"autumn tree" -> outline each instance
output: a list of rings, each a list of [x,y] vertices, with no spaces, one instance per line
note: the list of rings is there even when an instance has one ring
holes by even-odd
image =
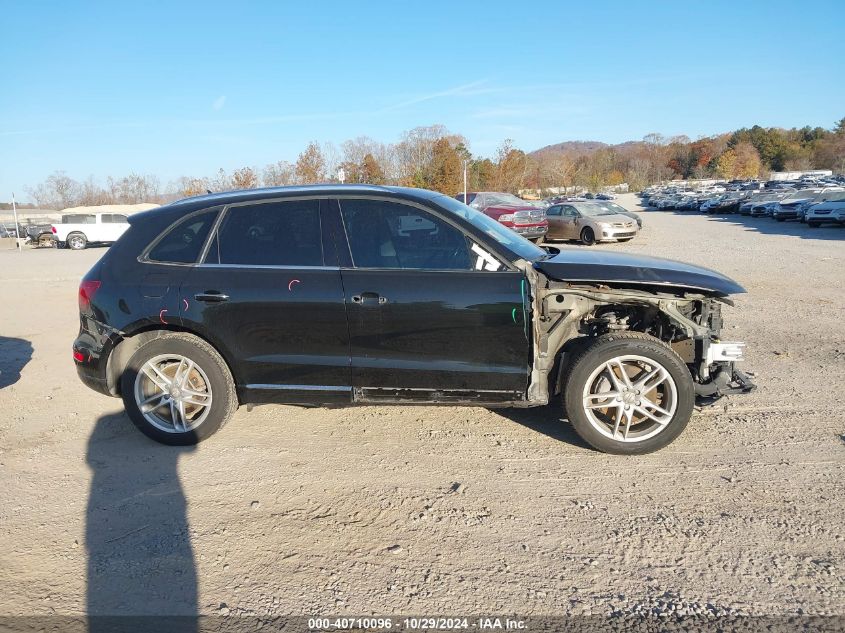
[[[323,182],[326,180],[326,162],[319,145],[315,142],[311,142],[299,156],[294,169],[297,182],[300,184],[309,184]]]
[[[385,174],[382,167],[376,159],[371,153],[367,153],[363,158],[359,166],[360,178],[360,182],[371,184],[385,184]]]
[[[427,172],[426,187],[451,196],[463,189],[462,162],[459,152],[452,146],[447,138],[440,138],[433,144],[431,164]]]
[[[248,167],[244,167],[237,170],[232,174],[231,181],[233,188],[238,190],[247,189],[252,189],[258,187],[258,177],[252,168]]]

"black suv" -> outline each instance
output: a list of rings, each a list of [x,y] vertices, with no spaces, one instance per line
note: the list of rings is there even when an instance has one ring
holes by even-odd
[[[72,352],[82,382],[102,393],[122,397],[129,416],[143,433],[166,444],[193,444],[215,433],[241,404],[274,403],[327,406],[370,404],[450,404],[515,407],[543,406],[559,395],[571,423],[585,440],[598,449],[618,453],[643,453],[662,448],[679,435],[688,423],[696,397],[709,399],[754,389],[747,376],[735,368],[744,345],[720,341],[720,306],[742,287],[712,270],[667,260],[582,249],[541,249],[487,216],[447,196],[424,190],[392,187],[327,185],[240,191],[190,198],[130,217],[130,227],[84,278],[79,289],[80,331]]]

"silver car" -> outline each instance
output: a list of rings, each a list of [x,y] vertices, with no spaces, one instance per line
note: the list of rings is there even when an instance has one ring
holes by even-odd
[[[546,240],[578,240],[587,245],[591,245],[597,242],[613,241],[626,242],[634,238],[639,231],[637,222],[629,217],[618,213],[601,202],[568,202],[554,205],[547,209],[547,217],[549,226]]]

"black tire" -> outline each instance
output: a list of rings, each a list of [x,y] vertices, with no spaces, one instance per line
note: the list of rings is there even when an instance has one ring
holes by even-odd
[[[139,430],[155,441],[169,445],[193,445],[213,435],[232,417],[238,406],[235,384],[227,364],[213,347],[198,337],[183,333],[166,333],[141,345],[131,357],[121,376],[121,393],[127,414]],[[170,354],[181,356],[194,362],[207,377],[212,396],[212,403],[205,419],[195,428],[182,432],[162,430],[149,421],[141,411],[135,396],[136,379],[145,363],[154,357]]]
[[[593,229],[589,227],[584,227],[580,234],[580,239],[583,244],[590,246],[596,244],[595,235]]]
[[[78,232],[75,232],[68,235],[66,243],[68,248],[72,250],[82,250],[86,248],[88,243],[87,237],[83,234]]]
[[[668,346],[654,337],[633,331],[602,335],[581,351],[568,367],[562,385],[563,404],[567,417],[579,435],[589,444],[598,450],[614,454],[644,454],[660,450],[676,439],[687,426],[693,410],[695,399],[693,382],[688,369],[681,358]],[[609,436],[614,434],[608,426],[607,435],[599,431],[589,417],[583,403],[584,391],[591,376],[605,363],[614,358],[627,355],[638,356],[656,362],[666,370],[675,386],[675,408],[670,420],[663,428],[649,437],[647,432],[642,440],[623,441]]]

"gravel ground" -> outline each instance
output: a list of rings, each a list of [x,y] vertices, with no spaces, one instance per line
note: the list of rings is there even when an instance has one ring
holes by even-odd
[[[0,274],[6,298],[0,305],[0,526],[0,614],[175,613],[282,615],[287,614],[629,614],[634,613],[845,614],[845,420],[841,407],[845,370],[845,230],[763,220],[645,211],[643,233],[631,243],[593,248],[662,255],[713,267],[739,280],[749,291],[725,312],[727,339],[748,341],[746,369],[757,372],[758,391],[695,414],[684,435],[664,451],[643,457],[606,456],[584,447],[554,406],[539,410],[493,411],[452,407],[393,407],[334,410],[276,407],[242,408],[221,433],[195,449],[166,448],[148,441],[128,423],[119,401],[92,393],[77,380],[69,352],[77,327],[76,289],[79,279],[104,250],[0,252]],[[634,210],[637,199],[626,195],[620,202]]]

